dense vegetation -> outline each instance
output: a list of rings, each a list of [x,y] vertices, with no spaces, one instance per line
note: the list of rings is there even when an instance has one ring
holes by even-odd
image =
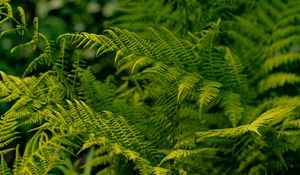
[[[2,48],[1,64],[0,77],[0,175],[43,174],[89,175],[94,174],[153,174],[157,175],[178,174],[182,175],[197,174],[247,174],[251,175],[264,174],[296,174],[300,167],[300,87],[299,63],[300,59],[300,0],[218,0],[214,1],[196,0],[125,0],[119,1],[113,14],[107,15],[95,15],[90,18],[84,18],[86,30],[76,32],[65,26],[59,34],[51,32],[51,26],[43,27],[43,20],[26,11],[15,3],[8,0],[0,0],[0,11],[1,41],[12,41],[11,56]],[[26,64],[22,77],[16,70],[16,65],[5,64],[5,60],[22,57],[21,67]],[[75,9],[84,10],[87,4],[74,1]],[[72,10],[65,14],[72,18]],[[67,27],[80,18],[75,18]]]

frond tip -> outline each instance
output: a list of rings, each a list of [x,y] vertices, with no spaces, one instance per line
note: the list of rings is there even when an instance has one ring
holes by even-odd
[[[267,77],[266,78],[261,80],[258,85],[258,92],[261,93],[265,92],[265,91],[279,87],[282,87],[287,84],[296,84],[300,83],[300,76],[294,73],[290,73],[278,72],[280,73],[275,73],[271,74]]]
[[[198,103],[199,107],[201,113],[205,107],[215,99],[219,94],[220,89],[222,86],[222,84],[218,82],[210,81],[206,81],[202,83],[204,84],[203,85],[200,89],[200,92],[198,100]]]
[[[191,91],[194,87],[201,79],[201,77],[195,74],[189,74],[191,75],[184,76],[181,80],[181,81],[178,86],[178,91],[177,100],[178,102],[183,100],[189,91],[190,93]]]
[[[275,108],[269,110],[262,114],[250,124],[243,125],[236,127],[233,128],[217,129],[206,131],[197,132],[196,134],[198,138],[197,139],[198,143],[204,139],[212,137],[226,137],[231,138],[239,136],[244,134],[248,132],[249,131],[255,132],[256,134],[261,135],[259,131],[260,128],[266,126],[272,122],[273,121],[280,121],[287,117],[289,113],[290,113],[294,110],[296,106],[288,106],[282,107],[283,106]]]
[[[159,166],[165,162],[172,159],[178,159],[178,160],[186,158],[191,158],[192,156],[207,155],[215,155],[217,149],[213,148],[198,148],[200,149],[190,150],[186,150],[180,149],[172,151],[160,162],[158,166]]]

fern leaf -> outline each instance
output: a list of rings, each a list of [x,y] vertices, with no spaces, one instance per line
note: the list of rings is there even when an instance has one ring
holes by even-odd
[[[281,120],[285,118],[289,113],[295,109],[295,106],[288,106],[284,107],[280,107],[269,110],[261,115],[254,121],[250,124],[249,130],[254,132],[260,135],[259,131],[257,130],[261,127],[264,126],[269,123],[273,120]]]
[[[289,48],[289,46],[294,45],[295,45],[295,44],[300,42],[300,37],[297,35],[291,35],[293,36],[289,36],[285,38],[278,40],[277,40],[265,49],[266,54],[269,55],[274,55],[276,52],[277,51],[283,52],[287,49],[285,48]]]
[[[256,119],[251,123],[249,124],[238,126],[239,127],[221,129],[217,129],[206,131],[197,132],[196,134],[198,138],[197,141],[199,142],[206,138],[215,137],[224,137],[233,138],[246,133],[249,131],[255,132],[259,135],[261,135],[259,131],[258,131],[261,127],[265,126],[275,119],[277,120],[281,120],[285,118],[289,113],[295,109],[295,106],[286,106],[284,107],[279,107],[271,109],[262,114]]]
[[[257,14],[261,22],[262,23],[267,26],[269,26],[273,27],[275,25],[275,21],[273,20],[272,16],[270,16],[265,8],[263,8],[264,6],[264,4],[262,4],[261,3],[262,7],[257,9]],[[263,1],[262,3],[264,3]]]
[[[7,11],[7,15],[9,18],[13,18],[13,11],[11,5],[9,3],[5,3],[4,6],[5,7]]]
[[[154,173],[153,171],[154,175],[165,175],[169,174],[170,170],[165,168],[158,167],[154,167]]]
[[[226,116],[227,116],[233,127],[237,127],[238,125],[241,120],[244,109],[242,106],[241,102],[240,95],[235,93],[229,92],[230,93],[226,93],[224,97],[222,99],[221,106],[224,107],[224,111]]]
[[[261,68],[261,69],[265,74],[270,72],[279,67],[285,65],[291,65],[300,61],[300,54],[296,52],[289,52],[280,55],[269,58],[264,62]]]
[[[54,66],[54,70],[57,70],[59,72],[58,75],[60,77],[64,77],[64,72],[66,61],[66,57],[65,59],[66,53],[65,54],[66,46],[66,40],[67,39],[63,38],[59,40],[60,42],[60,46],[59,44],[60,49],[59,50],[58,59],[55,61]]]
[[[256,108],[252,113],[253,118],[255,118],[260,115],[264,112],[270,109],[275,108],[282,106],[295,106],[295,107],[299,106],[300,102],[300,101],[299,97],[281,96],[279,97],[277,97],[269,99],[264,101],[258,106]]]
[[[270,39],[275,41],[281,39],[287,38],[289,36],[293,35],[297,33],[300,33],[300,26],[288,25],[287,23],[287,26],[283,28],[280,28],[272,33],[271,37],[272,38]]]
[[[200,89],[200,94],[198,99],[198,103],[200,111],[201,113],[205,107],[214,100],[215,100],[218,95],[220,90],[218,89],[222,87],[222,84],[217,82],[207,81],[208,82],[203,82],[203,86]]]
[[[30,49],[35,50],[36,46],[36,45],[35,41],[32,40],[26,43],[22,44],[21,44],[11,49],[11,53],[14,53],[12,54],[16,53],[17,50],[22,50],[28,48],[32,48]]]
[[[124,54],[122,50],[118,50],[116,53],[114,60],[115,64],[117,65],[119,61],[123,55]]]
[[[233,54],[229,48],[226,48],[225,60],[227,61],[228,69],[226,71],[228,75],[228,77],[226,77],[226,81],[228,81],[228,85],[232,85],[232,89],[236,89],[239,91],[243,90],[245,89],[246,79],[246,75],[242,74],[243,69],[244,69],[241,61]]]
[[[107,155],[103,155],[99,157],[94,158],[94,159],[89,162],[87,162],[84,166],[84,167],[89,166],[105,165],[110,164],[108,163],[112,162],[113,159],[111,158],[113,158],[111,154],[110,156],[109,154]]]
[[[17,9],[19,13],[23,27],[26,28],[27,25],[26,20],[24,9],[22,7],[18,7]]]
[[[238,21],[239,24],[237,26],[243,27],[242,28],[241,32],[243,32],[242,37],[244,33],[248,35],[246,37],[250,39],[250,43],[254,42],[251,39],[259,38],[263,38],[265,35],[264,30],[257,30],[258,26],[259,27],[261,26],[253,25],[253,23],[251,21],[245,18],[239,16],[235,16],[235,17]],[[238,33],[231,33],[233,34],[237,34],[238,36]],[[231,27],[235,27],[235,25],[234,25]],[[230,31],[230,30],[228,31],[233,32],[235,31]],[[246,41],[245,44],[247,44]],[[239,36],[238,38],[240,38]]]
[[[283,127],[286,128],[291,128],[296,129],[300,128],[300,119],[298,119],[289,121],[283,123]]]
[[[207,154],[214,155],[216,153],[216,149],[214,148],[199,148],[201,149],[190,150],[186,150],[180,149],[172,151],[160,162],[158,166],[159,166],[166,161],[173,159],[179,159],[179,160],[184,158],[193,156],[197,155],[198,156],[204,154],[204,155]]]
[[[4,72],[0,71],[0,74],[2,78],[2,82],[0,82],[0,87],[2,92],[0,93],[2,98],[1,100],[0,98],[0,103],[6,102],[10,102],[19,98],[22,93],[20,86],[23,86],[23,82],[18,78],[13,76],[6,75]]]
[[[18,28],[14,28],[12,29],[8,29],[2,32],[1,31],[0,37],[2,37],[8,35],[14,36],[15,35],[19,33],[21,33],[22,29]]]
[[[37,43],[38,43],[39,37],[39,22],[37,17],[36,16],[33,20],[33,31],[34,29],[33,33],[34,31],[32,39]]]
[[[285,73],[281,72],[283,73],[275,73],[270,75],[266,78],[260,81],[258,85],[258,92],[261,93],[262,93],[270,89],[277,88],[277,87],[281,87],[287,84],[296,84],[300,82],[300,78],[297,74],[289,73]]]
[[[16,130],[17,127],[19,126],[17,122],[15,120],[17,119],[12,118],[12,119],[5,116],[0,118],[0,127],[1,125],[0,132],[0,148],[2,149],[4,148],[12,142],[18,138],[19,138],[18,134],[19,134]]]
[[[199,142],[207,138],[214,137],[225,137],[232,138],[237,137],[244,134],[249,131],[248,127],[250,126],[246,125],[242,125],[240,126],[232,128],[218,129],[217,129],[206,131],[197,132],[196,134],[198,138],[197,139],[196,141]]]
[[[153,167],[151,166],[149,161],[139,156],[139,154],[135,152],[124,148],[118,145],[114,145],[113,144],[112,149],[114,153],[124,155],[127,159],[132,160],[136,165],[136,167],[139,171],[140,169],[140,174],[146,175],[153,172]]]
[[[165,82],[170,82],[174,81],[179,77],[181,73],[180,70],[173,67],[170,68],[166,65],[162,63],[158,62],[154,63],[153,67],[148,68],[141,72],[141,74],[145,74],[145,73],[149,74],[153,74],[158,76],[162,80],[167,81]]]
[[[7,21],[11,18],[7,17],[5,18],[0,21],[0,25],[1,25],[7,22]],[[1,32],[0,36],[3,36],[1,34],[3,33]]]
[[[189,74],[191,75],[184,76],[181,80],[178,86],[178,89],[177,102],[182,101],[183,101],[186,95],[187,95],[186,93],[190,92],[197,83],[198,82],[200,81],[201,77],[195,74]]]
[[[96,77],[92,74],[90,69],[86,69],[86,70],[80,73],[79,75],[81,84],[80,88],[81,88],[80,94],[82,94],[84,99],[86,99],[86,102],[93,107],[96,111],[100,112],[105,109],[107,110],[111,109],[113,102],[116,97],[116,91],[115,93],[116,88],[114,84],[113,83],[101,82],[96,81]]]
[[[12,174],[7,164],[6,160],[5,160],[3,155],[1,155],[1,161],[0,159],[1,164],[0,171],[1,175],[12,175]]]
[[[138,70],[139,68],[144,67],[151,64],[152,62],[152,60],[147,57],[140,57],[142,58],[138,58],[133,65],[131,69],[131,72],[132,74]]]

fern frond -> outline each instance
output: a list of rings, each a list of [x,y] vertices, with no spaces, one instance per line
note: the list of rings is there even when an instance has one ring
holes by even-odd
[[[111,162],[112,162],[113,159],[111,158],[113,158],[112,155],[108,154],[109,155],[103,155],[99,157],[94,158],[93,160],[85,164],[85,166],[93,166],[102,165],[106,165]]]
[[[295,106],[288,106],[284,107],[279,107],[269,110],[261,115],[255,120],[250,124],[249,130],[254,132],[260,135],[260,134],[258,130],[260,127],[264,126],[269,123],[273,120],[281,120],[287,117],[287,115],[295,109]]]
[[[237,17],[237,21],[232,27],[234,32],[229,32],[229,34],[236,38],[236,50],[243,50],[242,60],[246,62],[248,66],[251,65],[250,69],[253,76],[252,80],[254,83],[259,82],[258,89],[259,93],[263,94],[265,92],[269,89],[283,86],[286,83],[293,84],[297,82],[296,74],[285,72],[284,71],[293,69],[293,63],[299,62],[298,56],[294,49],[299,43],[299,24],[294,20],[299,17],[298,13],[299,9],[297,6],[290,5],[299,1],[263,0],[257,3],[257,7],[249,14],[242,17]],[[270,73],[275,70],[279,72],[271,75]],[[269,5],[271,1],[273,5]],[[287,75],[280,74],[281,72]],[[269,75],[269,78],[264,78]],[[268,85],[269,82],[273,85]],[[261,81],[258,79],[264,79]],[[275,76],[277,80],[275,81]]]
[[[259,135],[261,135],[259,131],[258,131],[261,127],[265,126],[275,119],[277,120],[281,120],[285,118],[291,112],[295,109],[295,106],[287,106],[283,107],[279,107],[271,109],[262,114],[250,124],[243,125],[237,126],[239,127],[221,129],[217,129],[206,131],[197,132],[196,134],[198,138],[197,141],[200,141],[206,138],[213,137],[224,137],[233,138],[244,134],[250,131],[257,133]]]
[[[60,113],[64,116],[67,123],[63,124],[62,128],[72,128],[79,131],[79,130],[83,133],[93,133],[94,136],[87,140],[86,140],[84,148],[87,148],[93,145],[104,144],[107,144],[104,142],[99,143],[100,139],[92,139],[95,138],[101,138],[108,139],[110,143],[119,145],[129,150],[135,151],[141,154],[141,157],[151,157],[151,153],[147,153],[150,151],[149,147],[151,144],[143,140],[143,136],[140,135],[138,130],[133,126],[128,123],[123,117],[114,115],[108,111],[103,111],[103,113],[97,113],[92,110],[89,106],[82,102],[76,101],[75,102],[67,101],[68,105],[68,110],[61,106],[58,106],[60,112],[55,115],[61,114]]]
[[[286,49],[287,48],[300,42],[300,37],[296,35],[291,35],[293,36],[289,36],[279,40],[277,40],[265,49],[266,54],[268,55],[272,55],[276,54],[276,51],[280,52],[284,52]]]
[[[237,127],[242,118],[242,115],[244,111],[244,109],[241,103],[240,95],[235,93],[229,92],[225,94],[222,99],[221,105],[224,109],[224,113],[228,118],[230,122],[233,127]]]
[[[81,83],[80,90],[80,95],[82,94],[84,99],[88,102],[87,103],[91,105],[96,111],[100,112],[105,109],[108,110],[112,109],[112,104],[116,96],[115,92],[116,88],[114,84],[110,83],[108,80],[105,82],[96,81],[96,77],[92,74],[90,69],[87,69],[78,75]]]
[[[8,166],[6,160],[5,160],[3,155],[1,155],[1,161],[0,159],[1,164],[0,171],[2,175],[12,175],[11,171]]]
[[[232,86],[232,89],[237,89],[237,91],[241,91],[245,90],[246,84],[246,75],[241,72],[245,69],[244,68],[243,65],[241,61],[241,60],[234,55],[229,48],[226,48],[225,60],[227,61],[228,65],[227,69],[225,70],[228,77],[225,78],[227,83],[225,84],[228,84]]]
[[[69,34],[65,34],[61,35],[58,37],[58,41],[62,40],[63,38],[70,42],[78,47],[82,46],[84,47],[88,47],[91,49],[95,47],[99,47],[96,52],[96,56],[100,56],[105,53],[115,51],[119,49],[119,48],[114,42],[112,39],[104,35],[88,34],[90,33],[81,32],[83,33]]]
[[[24,9],[22,7],[18,7],[17,9],[19,13],[21,19],[22,25],[25,29],[27,25],[26,20]]]
[[[134,69],[133,70],[133,66],[136,66],[136,63],[140,62],[138,60],[143,58],[136,56],[138,55],[133,54],[129,54],[131,55],[126,56],[121,60],[117,63],[117,71],[116,73],[118,74],[122,72],[122,71],[126,71],[130,72],[129,71],[133,73]],[[150,62],[150,60],[149,58],[147,62]],[[141,59],[140,61],[142,61]]]
[[[249,129],[248,130],[248,125],[242,125],[234,128],[216,129],[208,131],[204,131],[198,132],[196,134],[198,138],[197,141],[198,142],[202,141],[204,139],[212,137],[227,137],[232,138],[245,134]]]
[[[299,18],[299,7],[295,6],[294,7],[290,8],[292,7],[287,7],[282,15],[282,19],[277,23],[278,27],[283,28],[281,27],[286,27],[286,26],[295,24],[296,20],[295,19]],[[292,3],[291,1],[289,4]]]
[[[201,19],[201,15],[193,13],[193,12],[202,10],[199,2],[194,0],[189,2],[177,1],[160,2],[154,1],[145,1],[141,0],[132,2],[133,1],[123,0],[116,9],[118,13],[123,14],[118,16],[114,16],[112,20],[105,22],[105,26],[117,26],[121,28],[127,28],[132,31],[137,31],[142,34],[147,35],[144,26],[154,27],[158,27],[163,26],[169,28],[173,28],[178,33],[185,33],[190,30],[198,28],[196,26],[200,25]],[[192,25],[192,21],[199,25]],[[181,18],[176,18],[181,15]],[[151,6],[153,8],[147,8]],[[186,12],[189,11],[189,13]]]
[[[26,43],[24,43],[14,47],[14,48],[11,49],[11,53],[15,54],[18,50],[23,50],[27,48],[29,48],[33,50],[35,50],[36,46],[36,43],[32,40]]]
[[[215,82],[220,79],[222,83],[226,81],[225,72],[233,66],[235,70],[234,74],[239,78],[230,80],[230,87],[225,88],[236,88],[235,84],[241,84],[242,82],[240,77],[241,71],[236,57],[232,56],[225,61],[221,49],[216,47],[220,22],[212,24],[212,29],[201,32],[201,37],[197,37],[195,45],[174,35],[172,32],[164,28],[157,29],[150,28],[152,35],[152,39],[146,39],[126,30],[115,28],[106,31],[108,35],[99,35],[84,33],[63,36],[59,39],[65,38],[78,47],[95,47],[101,50],[99,53],[115,50],[116,54],[115,59],[118,69],[118,74],[125,70],[130,71],[136,75],[132,78],[139,83],[143,81],[150,81],[154,82],[141,88],[137,85],[137,89],[142,92],[144,87],[150,94],[150,98],[154,100],[156,109],[152,111],[142,110],[151,121],[157,123],[157,129],[163,126],[165,131],[176,132],[178,136],[188,129],[191,133],[199,128],[196,123],[199,122],[200,116],[196,106],[187,107],[184,103],[180,104],[176,104],[176,96],[179,101],[186,98],[187,101],[195,103],[199,100],[200,111],[207,107],[218,96],[219,90],[222,84]],[[211,80],[202,85],[198,83],[202,78]],[[194,124],[185,120],[188,118],[193,118]],[[167,138],[172,138],[171,134],[164,134]],[[163,91],[159,86],[154,84],[164,85]],[[154,135],[159,138],[162,131]],[[133,94],[134,88],[126,94]],[[124,95],[119,97],[124,99]],[[98,108],[103,110],[103,106]],[[178,131],[173,130],[177,127]],[[199,53],[195,54],[195,50]],[[199,69],[203,67],[203,71]],[[182,113],[186,110],[186,114]],[[187,126],[193,126],[188,128]]]
[[[213,155],[215,154],[217,150],[214,148],[199,148],[201,149],[189,150],[184,150],[180,149],[172,151],[157,165],[159,166],[165,162],[172,159],[183,159],[187,157],[189,158],[190,157],[197,155],[197,156],[202,155],[200,156],[208,154],[212,156]]]
[[[239,32],[242,32],[242,35],[236,38],[238,39],[243,36],[250,39],[249,42],[252,43],[253,43],[253,39],[261,39],[265,37],[265,35],[266,35],[264,30],[257,30],[263,27],[257,25],[253,25],[253,22],[249,20],[239,16],[235,16],[235,19],[238,20],[239,25],[232,24],[231,28],[232,26],[233,28],[238,27],[243,27],[243,29]],[[232,34],[234,34],[238,35],[237,31],[233,30],[229,30],[229,32],[235,32]],[[244,42],[242,42],[246,44],[248,43]],[[245,35],[247,36],[244,36]]]
[[[47,173],[51,170],[57,165],[63,163],[59,154],[60,151],[65,151],[69,153],[67,148],[64,147],[68,146],[72,146],[68,149],[77,144],[72,143],[71,139],[73,135],[71,134],[54,134],[50,139],[45,132],[37,132],[31,139],[27,144],[25,149],[24,154],[21,159],[17,170],[21,173],[39,174],[43,174]]]
[[[275,69],[279,67],[284,65],[287,66],[293,65],[293,63],[295,63],[299,62],[300,58],[300,54],[296,52],[288,52],[288,53],[280,55],[275,56],[267,59],[263,64],[261,68],[262,72],[266,74],[271,72]]]
[[[6,117],[2,117],[1,115],[0,124],[1,127],[0,132],[1,132],[0,137],[0,148],[2,149],[4,148],[18,138],[19,138],[18,134],[20,133],[16,131],[17,126],[18,128],[18,124],[14,119],[10,119]]]
[[[299,97],[281,96],[280,97],[276,97],[274,98],[268,99],[264,101],[258,106],[256,108],[252,113],[252,122],[254,117],[255,118],[260,115],[264,112],[270,109],[275,108],[282,106],[295,106],[295,107],[299,106],[300,102],[300,98]]]
[[[288,26],[283,28],[279,28],[279,29],[273,32],[271,36],[272,40],[277,40],[287,38],[287,37],[295,34],[296,33],[300,33],[300,26],[288,25]]]
[[[274,73],[270,75],[264,79],[261,80],[258,85],[258,92],[261,93],[262,93],[270,89],[275,89],[273,88],[281,87],[287,84],[296,84],[300,82],[300,78],[297,74],[280,72],[278,73]]]
[[[50,43],[50,42],[45,35],[39,32],[39,24],[38,19],[36,16],[33,20],[33,24],[32,28],[33,28],[32,34],[31,35],[31,31],[28,27],[28,23],[27,25],[25,13],[22,7],[18,7],[16,11],[18,12],[20,19],[13,17],[13,11],[11,5],[8,3],[4,4],[4,5],[7,12],[1,12],[1,15],[6,16],[7,19],[11,19],[11,21],[15,27],[10,28],[5,30],[1,32],[1,36],[10,34],[14,35],[18,34],[20,35],[24,35],[24,33],[28,34],[30,39],[25,43],[23,43],[19,44],[11,49],[11,51],[13,54],[20,50],[27,49],[35,50],[37,49],[41,52],[39,57],[37,58],[36,59],[35,63],[30,64],[25,73],[29,73],[36,68],[39,63],[45,62],[48,66],[54,63],[55,61],[53,57],[52,56],[52,47]],[[48,59],[45,59],[45,55],[47,55]],[[6,20],[2,20],[2,24],[4,21]]]
[[[198,103],[199,107],[201,113],[205,107],[214,100],[215,100],[219,93],[220,89],[222,86],[222,84],[217,82],[207,81],[208,82],[203,82],[203,86],[200,88],[200,92],[198,100]]]
[[[133,65],[131,69],[131,73],[134,74],[138,70],[143,67],[150,65],[152,62],[152,60],[147,57],[140,57],[142,58],[138,58]]]
[[[60,37],[68,37],[72,38],[72,43],[78,46],[82,46],[89,42],[96,43],[99,48],[97,52],[97,56],[107,51],[118,50],[115,60],[120,58],[120,52],[125,57],[133,53],[138,56],[142,55],[151,59],[162,62],[167,65],[171,65],[183,68],[183,66],[193,66],[186,69],[194,70],[198,68],[195,67],[193,54],[191,52],[190,48],[184,44],[185,42],[184,40],[180,39],[166,29],[161,29],[161,33],[154,29],[150,29],[153,35],[153,41],[151,42],[139,36],[132,32],[126,30],[122,30],[117,28],[113,28],[110,30],[105,31],[110,35],[110,38],[104,35],[99,35],[84,33],[72,35],[65,35]],[[173,62],[165,58],[169,57],[173,57]],[[175,44],[169,44],[169,41],[176,41]]]
[[[88,148],[93,145],[98,145],[101,147],[96,151],[98,155],[92,160],[89,165],[98,165],[96,164],[104,165],[108,163],[112,163],[113,159],[114,160],[115,156],[122,155],[126,157],[126,159],[131,160],[136,163],[137,169],[140,170],[141,174],[147,174],[151,172],[153,168],[151,166],[149,161],[141,157],[139,153],[132,151],[121,146],[119,144],[113,143],[104,137],[96,138],[93,136],[91,136],[88,141],[84,143],[83,149],[84,149]],[[103,156],[103,151],[110,153],[108,154],[104,154]],[[98,172],[101,174],[104,171],[102,170]]]
[[[13,18],[13,11],[11,5],[9,3],[5,3],[4,6],[5,7],[7,11],[7,15],[9,18]]]
[[[8,35],[9,36],[13,36],[19,33],[22,33],[23,31],[23,29],[22,29],[18,27],[18,28],[9,29],[2,32],[1,31],[0,37],[7,36]]]
[[[266,8],[266,2],[264,1],[261,2],[261,7],[258,8],[257,11],[258,18],[263,25],[270,26],[271,28],[275,25],[274,18],[275,17],[271,18],[273,17],[269,14],[269,9],[273,9],[274,8],[270,8],[270,6],[268,10],[268,8]]]
[[[153,64],[153,66],[142,71],[141,74],[152,74],[158,77],[162,80],[167,82],[171,82],[176,80],[182,73],[181,74],[180,69],[175,69],[177,68],[170,67],[162,63],[158,62],[157,62]]]
[[[16,77],[7,75],[4,72],[0,71],[0,73],[2,80],[0,85],[1,89],[1,99],[0,101],[1,103],[6,102],[10,102],[14,100],[19,98],[22,93],[22,91],[20,87],[19,89],[20,85],[22,87],[27,87],[25,86],[24,86],[22,80]]]
[[[140,169],[140,174],[146,175],[153,172],[153,167],[151,166],[149,161],[141,157],[140,156],[139,154],[133,151],[126,149],[125,149],[118,145],[113,145],[112,149],[116,154],[120,154],[124,156],[129,160],[133,161],[136,165],[136,167],[139,171]]]
[[[7,17],[1,20],[0,22],[0,25],[1,25],[5,23],[9,20],[9,17]],[[1,37],[1,34],[0,34]],[[3,33],[1,32],[1,33]]]
[[[253,164],[254,161],[265,161],[267,160],[267,156],[266,155],[262,153],[262,151],[257,148],[258,146],[254,144],[249,144],[251,145],[247,145],[245,149],[242,153],[238,158],[241,159],[241,162],[236,172],[241,172],[251,164]],[[253,172],[255,172],[259,173],[262,172],[267,172],[266,167],[261,164],[257,164],[259,165],[251,166],[251,170],[248,171]]]
[[[190,75],[184,76],[181,80],[180,84],[178,86],[178,90],[177,101],[180,102],[178,101],[183,101],[184,99],[186,95],[187,97],[187,92],[190,92],[194,87],[197,83],[198,82],[201,80],[201,77],[196,74],[192,74]]]
[[[165,168],[158,167],[154,167],[153,173],[156,175],[166,175],[171,171]]]
[[[283,127],[286,128],[291,128],[295,129],[300,128],[300,119],[295,119],[297,120],[293,120],[285,122],[284,121]]]
[[[299,45],[299,2],[286,0],[263,0],[251,3],[253,8],[248,9],[246,0],[220,0],[213,2],[194,0],[154,1],[136,0],[131,4],[125,5],[129,0],[119,1],[124,5],[117,18],[112,18],[112,23],[118,22],[119,26],[130,23],[129,30],[114,27],[104,31],[103,35],[84,32],[72,34],[64,34],[57,38],[59,49],[40,31],[38,18],[34,18],[31,29],[27,22],[23,8],[17,8],[18,18],[13,17],[14,13],[10,4],[4,5],[5,0],[0,2],[1,24],[10,20],[14,29],[4,31],[1,35],[29,33],[29,42],[18,45],[12,49],[13,54],[28,48],[36,50],[38,57],[33,59],[26,70],[23,78],[8,75],[0,71],[0,101],[5,107],[0,117],[0,173],[5,174],[81,174],[167,174],[282,174],[281,170],[296,169],[298,159],[289,155],[298,153],[300,145],[299,138],[299,108],[300,102],[297,93],[292,97],[277,95],[276,88],[291,84],[297,91],[300,80],[296,64],[300,60],[297,51]],[[114,75],[107,76],[95,71],[87,65],[81,53],[80,48],[96,50],[96,56],[106,59],[114,59],[117,69]],[[219,12],[222,19],[229,20],[232,16],[236,16],[229,32],[223,27],[220,19],[215,22],[211,22]],[[40,65],[48,66],[51,70],[43,74],[29,77]],[[191,40],[177,36],[178,32],[185,36],[187,29],[202,28],[199,32],[190,33]],[[3,158],[14,149],[16,153],[13,164]],[[138,28],[147,23],[155,27],[146,30]],[[87,64],[100,61],[101,72],[104,66],[100,60],[87,60]],[[269,95],[265,92],[271,92],[274,98],[263,100]],[[243,16],[239,17],[242,12],[237,10],[247,11]],[[15,146],[20,137],[22,142]],[[227,38],[224,33],[228,34],[233,38]],[[17,133],[20,130],[29,133]],[[135,14],[129,9],[136,9]],[[94,66],[98,70],[98,62]],[[248,85],[247,79],[252,80]],[[231,49],[233,39],[235,43]]]

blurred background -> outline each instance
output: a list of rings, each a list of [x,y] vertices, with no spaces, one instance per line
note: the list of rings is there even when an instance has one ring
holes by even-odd
[[[92,0],[88,1],[76,0],[11,0],[11,3],[14,8],[21,6],[25,11],[28,24],[32,25],[32,20],[36,15],[39,19],[40,31],[46,35],[48,39],[54,42],[59,35],[65,33],[81,32],[82,31],[96,33],[102,33],[104,27],[103,22],[114,14],[117,4],[117,0]],[[0,70],[13,75],[21,76],[23,73],[26,67],[34,57],[30,51],[25,51],[12,56],[10,49],[19,43],[23,43],[30,39],[25,36],[9,37],[5,36],[0,39],[0,51],[1,55],[0,62]],[[0,28],[0,32],[7,28],[11,28],[11,24],[7,23]],[[93,55],[87,52],[85,56],[92,57]]]

